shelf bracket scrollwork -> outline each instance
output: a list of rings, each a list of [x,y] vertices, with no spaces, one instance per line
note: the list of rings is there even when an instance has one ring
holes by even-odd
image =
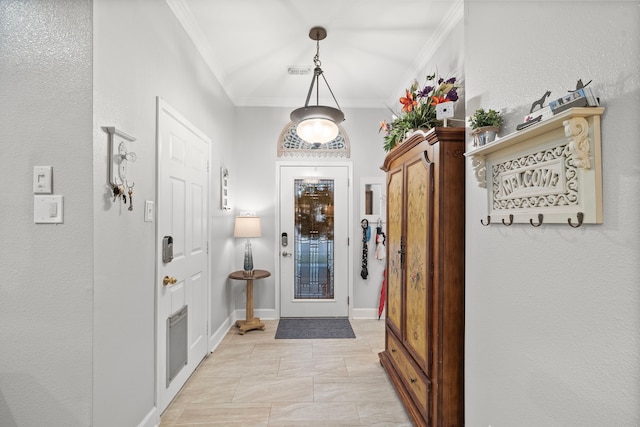
[[[587,120],[582,117],[575,117],[570,119],[563,121],[565,135],[569,140],[569,148],[572,153],[574,158],[573,162],[576,167],[584,169],[591,169],[590,150],[589,127]]]
[[[486,164],[484,156],[477,156],[472,158],[472,165],[476,179],[479,187],[486,188]]]

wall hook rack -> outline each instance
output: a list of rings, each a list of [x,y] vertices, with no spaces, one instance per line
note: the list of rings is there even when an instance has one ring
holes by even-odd
[[[135,152],[129,150],[129,144],[137,139],[114,127],[103,127],[102,129],[109,134],[108,148],[109,164],[108,166],[109,184],[114,188],[120,185],[124,185],[130,177],[129,162],[135,162],[137,157]]]

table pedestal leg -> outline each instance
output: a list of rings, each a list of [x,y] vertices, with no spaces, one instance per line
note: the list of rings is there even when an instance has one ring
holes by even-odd
[[[265,330],[265,324],[260,321],[260,318],[254,316],[253,286],[253,279],[249,278],[246,281],[246,320],[237,320],[236,325],[239,329],[239,333],[243,334],[247,331],[255,329]]]

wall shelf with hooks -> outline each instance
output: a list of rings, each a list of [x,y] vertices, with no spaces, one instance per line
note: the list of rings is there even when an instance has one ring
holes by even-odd
[[[133,191],[135,184],[131,172],[130,163],[135,162],[137,157],[135,152],[131,151],[130,144],[136,139],[115,127],[103,127],[102,129],[109,134],[108,147],[108,180],[114,203],[119,199],[125,204],[129,204],[128,210],[133,211]]]
[[[499,224],[509,226],[515,223],[527,223],[534,227],[552,223],[564,223],[576,228],[584,224],[602,224],[602,175],[600,122],[604,107],[584,107],[566,110],[541,123],[508,135],[464,154],[472,160],[472,166],[479,186],[488,189],[488,217],[481,220],[482,225]]]
[[[136,154],[130,150],[129,144],[135,141],[135,138],[120,130],[113,127],[103,127],[103,130],[109,134],[109,146],[108,150],[109,156],[109,182],[111,186],[126,185],[128,180],[131,182],[129,162],[135,162],[136,158]]]

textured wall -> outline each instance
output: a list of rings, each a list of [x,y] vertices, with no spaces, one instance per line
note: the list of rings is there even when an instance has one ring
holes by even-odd
[[[478,187],[469,160],[467,178],[466,424],[474,427],[501,426],[640,426],[640,270],[638,259],[640,170],[637,166],[640,105],[640,4],[636,1],[580,2],[516,2],[470,1],[466,2],[465,31],[467,114],[480,107],[504,110],[508,118],[502,133],[512,133],[532,103],[549,89],[555,99],[574,87],[578,79],[594,81],[591,85],[599,94],[606,109],[602,123],[602,141],[604,224],[571,229],[568,225],[554,224],[534,228],[527,224],[480,226],[480,219],[487,215],[487,191]]]
[[[91,7],[89,1],[72,0],[49,2],[35,1],[0,1],[0,148],[0,173],[4,196],[0,209],[0,373],[0,426],[87,426],[91,424],[92,384],[91,336],[92,322],[92,159],[91,136],[92,104],[91,79]],[[35,165],[53,165],[53,192],[64,196],[64,224],[33,224],[32,173]]]
[[[145,418],[152,420],[160,414],[154,413],[155,379],[155,222],[144,222],[143,209],[145,199],[155,201],[156,185],[156,96],[160,97],[212,140],[210,217],[211,247],[211,315],[209,332],[214,333],[231,314],[231,287],[225,278],[230,271],[232,214],[219,210],[219,172],[221,163],[233,170],[231,155],[234,108],[165,2],[142,0],[94,0],[94,150],[95,268],[94,389],[95,399],[94,426],[135,426]],[[131,171],[134,182],[134,210],[130,213],[122,202],[112,203],[107,184],[107,136],[101,126],[114,126],[135,137],[132,147],[138,156]]]

